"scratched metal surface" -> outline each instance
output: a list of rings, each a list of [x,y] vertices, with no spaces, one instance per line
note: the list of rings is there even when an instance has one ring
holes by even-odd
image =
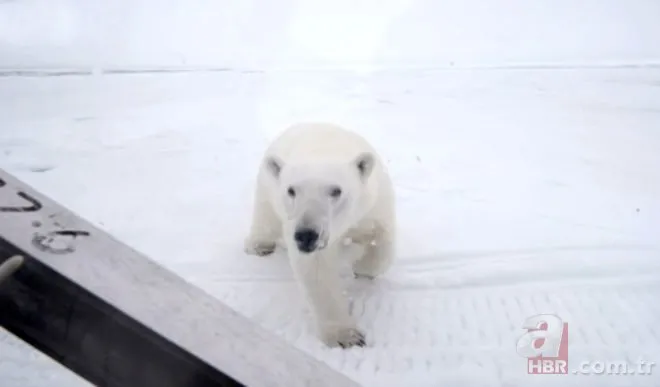
[[[9,174],[0,169],[0,233],[5,240],[44,266],[65,277],[106,303],[120,310],[107,313],[122,313],[167,339],[193,356],[246,385],[281,386],[291,387],[300,386],[358,386],[353,381],[242,316],[221,302],[94,226]],[[84,333],[85,322],[81,322],[71,335],[71,340],[95,337]],[[86,342],[69,342],[71,346],[85,346]],[[36,324],[32,329],[48,329],[47,325]],[[48,331],[55,334],[68,331],[54,328]],[[59,320],[63,324],[74,324],[63,317]],[[98,310],[92,310],[89,314],[99,316]],[[204,369],[201,364],[193,362],[199,370]]]

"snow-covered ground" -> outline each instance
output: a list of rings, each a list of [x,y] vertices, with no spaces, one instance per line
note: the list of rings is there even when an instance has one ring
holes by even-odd
[[[635,363],[639,359],[660,364],[660,233],[660,68],[564,68],[542,69],[457,69],[363,73],[333,71],[172,73],[55,77],[0,77],[0,166],[189,280],[298,347],[367,386],[556,386],[660,386],[660,368],[649,375],[576,375],[582,361]],[[315,339],[285,258],[281,255],[267,259],[247,256],[241,250],[249,219],[255,169],[267,141],[287,124],[304,120],[326,120],[350,126],[371,139],[387,160],[396,185],[400,231],[398,259],[388,275],[374,282],[347,281],[355,313],[370,335],[371,347],[363,349],[326,349]],[[515,352],[525,318],[540,313],[557,313],[569,326],[569,375],[527,375],[526,360]],[[0,342],[2,387],[72,387],[86,383],[5,335]]]

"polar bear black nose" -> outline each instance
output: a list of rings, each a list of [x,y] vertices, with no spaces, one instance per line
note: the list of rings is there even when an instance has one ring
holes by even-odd
[[[309,253],[315,250],[319,236],[318,232],[315,230],[307,228],[303,228],[295,231],[294,236],[294,240],[295,240],[299,250],[303,252]]]

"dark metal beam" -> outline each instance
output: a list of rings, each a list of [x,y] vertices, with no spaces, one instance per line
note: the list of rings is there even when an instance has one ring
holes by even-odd
[[[23,257],[21,266],[0,283],[0,325],[31,345],[98,386],[117,387],[282,386],[346,387],[357,386],[355,382],[261,328],[219,301],[85,221],[0,169],[0,264],[15,256]]]

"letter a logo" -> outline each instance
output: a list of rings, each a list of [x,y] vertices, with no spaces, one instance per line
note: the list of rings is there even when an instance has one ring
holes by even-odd
[[[559,354],[559,350],[562,334],[563,322],[558,316],[550,314],[530,316],[524,323],[522,328],[529,330],[520,337],[517,343],[517,351],[522,356],[528,358],[540,356],[545,357],[557,357]]]
[[[519,355],[528,359],[528,373],[567,373],[566,367],[568,360],[568,324],[563,322],[558,316],[551,314],[544,314],[528,317],[521,327],[527,330],[519,339],[517,343],[517,351]]]

